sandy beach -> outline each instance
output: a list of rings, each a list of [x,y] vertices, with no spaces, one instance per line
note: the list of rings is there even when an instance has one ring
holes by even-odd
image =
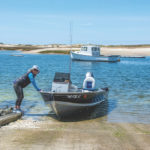
[[[18,149],[27,150],[42,150],[40,149],[49,150],[109,150],[149,150],[150,146],[150,124],[133,123],[121,122],[109,122],[107,116],[107,103],[104,103],[95,109],[90,115],[84,114],[77,115],[67,119],[58,120],[54,114],[44,115],[37,118],[34,117],[39,114],[33,114],[33,117],[26,117],[26,116],[19,120],[11,123],[7,125],[0,128],[0,149],[14,150]]]
[[[150,125],[139,124],[119,123],[110,123],[105,120],[105,117],[100,118],[96,119],[74,122],[61,122],[51,118],[45,118],[45,121],[23,120],[19,120],[16,122],[12,123],[7,126],[0,128],[0,148],[10,150],[23,149],[28,150],[26,149],[39,150],[43,149],[46,150],[52,150],[50,149],[57,150],[87,150],[149,150],[150,146]]]
[[[114,48],[102,47],[101,50],[101,54],[104,55],[113,55],[128,56],[150,56],[150,48],[116,48],[118,47]]]

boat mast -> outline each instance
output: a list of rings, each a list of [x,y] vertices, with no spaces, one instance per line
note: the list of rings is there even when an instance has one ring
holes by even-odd
[[[71,75],[71,70],[72,62],[71,58],[72,46],[72,22],[70,22],[70,58],[69,69],[70,77]]]

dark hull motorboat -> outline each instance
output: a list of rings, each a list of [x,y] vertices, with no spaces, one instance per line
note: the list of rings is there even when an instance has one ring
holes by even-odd
[[[44,101],[53,111],[58,117],[68,116],[79,113],[85,110],[93,108],[101,103],[106,100],[107,100],[108,94],[108,88],[94,89],[77,88],[76,86],[71,84],[70,78],[70,74],[68,73],[56,73],[54,79],[53,84],[52,82],[52,87],[51,91],[47,92],[43,91],[40,92]],[[89,79],[88,77],[86,81],[85,79],[85,84],[87,80],[88,81],[88,85],[90,85]],[[95,85],[95,83],[92,83],[92,85]],[[93,82],[93,77],[92,80]]]
[[[92,91],[86,92],[82,91],[82,89],[79,89],[79,91],[73,92],[62,93],[46,92],[41,92],[41,94],[46,104],[51,107],[54,112],[58,117],[63,116],[69,116],[69,115],[78,113],[84,111],[84,110],[93,108],[98,105],[102,102],[106,100],[107,100],[108,94],[108,88],[104,88],[106,89],[100,89],[90,92]]]

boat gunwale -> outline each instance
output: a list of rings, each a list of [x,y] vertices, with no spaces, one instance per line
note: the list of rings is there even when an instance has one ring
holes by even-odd
[[[79,91],[71,92],[73,91],[69,92],[60,92],[62,93],[58,92],[55,92],[49,91],[50,92],[40,91],[41,94],[50,94],[57,95],[55,94],[60,95],[65,95],[66,93],[66,95],[70,94],[68,95],[73,94],[91,94],[102,93],[109,92],[106,90],[101,89],[96,91],[92,91],[82,92],[83,91],[77,92]]]
[[[104,98],[103,100],[94,102],[84,103],[76,103],[68,102],[58,101],[54,101],[56,100],[51,101],[51,103],[53,106],[52,102],[53,103],[57,104],[56,103],[67,105],[70,106],[74,106],[72,105],[77,106],[83,107],[92,106],[96,106],[96,105],[101,103],[105,101],[107,99]]]
[[[83,57],[84,56],[89,58],[93,58],[91,59],[86,59],[88,58],[84,59],[78,58],[73,58],[72,56],[72,60],[77,61],[87,61],[90,62],[88,61],[93,62],[108,62],[112,63],[116,62],[120,62],[120,55],[116,55],[106,56],[101,55],[99,56],[93,56],[89,55],[81,54],[78,53],[78,54],[74,52],[73,51],[71,55],[82,56]],[[116,58],[116,60],[109,60],[109,58]],[[100,60],[103,59],[105,60]]]

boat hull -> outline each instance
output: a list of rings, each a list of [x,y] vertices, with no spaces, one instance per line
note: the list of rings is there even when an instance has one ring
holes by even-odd
[[[77,52],[71,52],[71,56],[72,60],[85,61],[91,61],[106,62],[116,62],[120,61],[120,56],[115,55],[107,56],[96,56],[98,57],[94,56],[84,55]]]
[[[88,109],[92,109],[103,102],[103,101],[107,100],[108,96],[108,89],[102,90],[102,89],[97,91],[91,92],[82,92],[70,93],[72,92],[66,93],[54,93],[48,92],[50,93],[42,92],[41,93],[41,94],[46,104],[51,107],[54,112],[58,117],[69,116],[73,114],[77,114]]]

